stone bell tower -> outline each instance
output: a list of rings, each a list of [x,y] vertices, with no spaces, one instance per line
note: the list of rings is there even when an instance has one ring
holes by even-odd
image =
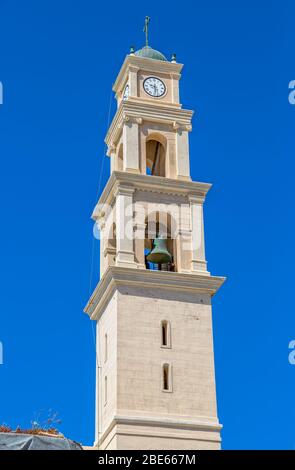
[[[93,218],[99,225],[101,237],[100,261],[101,277],[84,311],[97,323],[96,445],[100,449],[220,449],[220,426],[217,416],[212,327],[211,299],[224,281],[223,277],[212,276],[208,270],[205,255],[203,221],[203,204],[211,184],[191,181],[189,159],[189,136],[193,112],[182,108],[179,98],[179,84],[182,67],[173,56],[171,63],[158,51],[146,46],[136,52],[132,51],[125,59],[114,85],[118,107],[106,137],[111,170],[111,175],[93,212]]]

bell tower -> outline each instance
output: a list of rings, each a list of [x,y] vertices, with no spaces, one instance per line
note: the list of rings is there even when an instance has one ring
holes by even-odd
[[[211,299],[224,281],[223,277],[212,276],[208,270],[205,255],[203,220],[203,205],[211,184],[191,181],[189,159],[189,136],[193,112],[182,108],[179,96],[179,87],[182,65],[176,62],[175,55],[169,62],[164,55],[147,45],[136,52],[132,49],[123,64],[113,87],[117,101],[117,110],[106,136],[111,175],[93,212],[93,218],[100,228],[100,280],[84,310],[97,325],[96,435],[95,444],[99,449],[220,449],[220,426],[217,415],[212,326]]]

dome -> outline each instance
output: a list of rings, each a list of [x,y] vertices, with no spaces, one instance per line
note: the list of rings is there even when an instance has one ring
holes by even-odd
[[[148,46],[144,46],[143,48],[135,52],[135,55],[139,57],[147,58],[164,61],[167,61],[166,57],[160,52]]]

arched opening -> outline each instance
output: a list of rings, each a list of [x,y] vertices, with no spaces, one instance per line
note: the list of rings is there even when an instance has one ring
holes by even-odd
[[[175,243],[171,236],[171,215],[168,213],[157,212],[149,215],[146,219],[145,242],[144,249],[146,269],[166,271],[175,271],[174,248]]]
[[[153,136],[147,139],[146,146],[146,174],[154,176],[165,176],[165,168],[166,164],[165,160],[166,152],[166,143],[163,137]]]
[[[123,143],[121,143],[119,147],[119,148],[117,156],[117,170],[119,171],[123,171]]]

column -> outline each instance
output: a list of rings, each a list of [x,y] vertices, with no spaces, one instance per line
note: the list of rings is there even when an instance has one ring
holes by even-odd
[[[136,268],[136,264],[134,260],[134,244],[133,221],[133,197],[134,189],[126,187],[119,187],[116,194],[116,265],[120,266]]]
[[[192,241],[192,249],[191,270],[197,272],[202,272],[202,274],[209,274],[207,270],[207,263],[205,257],[204,225],[203,210],[203,204],[204,200],[202,197],[194,196],[190,196],[189,199],[191,207],[191,219]]]

